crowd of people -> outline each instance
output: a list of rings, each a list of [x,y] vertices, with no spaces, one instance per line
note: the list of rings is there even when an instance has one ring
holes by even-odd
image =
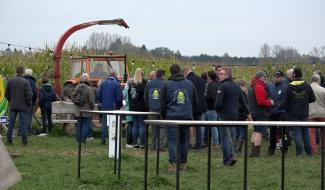
[[[323,73],[315,70],[310,80],[304,81],[302,71],[298,68],[287,69],[286,73],[280,70],[272,73],[272,78],[268,79],[267,72],[258,69],[253,77],[248,86],[244,80],[237,81],[233,78],[231,68],[218,66],[211,70],[198,76],[188,65],[182,68],[175,64],[170,67],[170,78],[165,78],[166,71],[160,69],[149,73],[149,77],[145,79],[142,68],[135,69],[133,78],[128,81],[123,90],[114,70],[110,71],[108,78],[100,83],[99,88],[94,92],[87,73],[83,74],[72,95],[72,100],[79,110],[93,110],[97,101],[100,110],[119,110],[123,105],[123,99],[126,104],[126,110],[146,112],[146,111],[159,112],[159,116],[150,116],[150,119],[213,121],[221,120],[226,121],[246,120],[261,121],[325,121],[325,86]],[[43,132],[51,131],[52,127],[51,116],[51,103],[57,99],[46,77],[42,80],[43,84],[40,93],[35,92],[36,85],[30,69],[25,71],[23,67],[17,67],[16,77],[9,81],[6,90],[5,95],[10,103],[10,123],[7,138],[8,143],[12,144],[12,134],[15,118],[19,113],[22,139],[23,144],[27,144],[27,131],[30,127],[36,99],[39,93],[39,102],[42,112]],[[309,157],[317,153],[317,145],[321,142],[320,132],[317,128],[295,127],[285,127],[284,139],[281,139],[280,131],[278,126],[269,127],[254,125],[251,140],[251,157],[260,157],[262,139],[267,136],[269,140],[268,155],[274,155],[278,144],[280,144],[280,150],[286,153],[293,140],[295,142],[296,156],[302,156],[304,151]],[[236,162],[235,154],[241,152],[243,143],[248,136],[245,132],[245,126],[229,126],[227,127],[212,127],[211,132],[211,142],[213,148],[221,148],[223,155],[223,165],[232,167]],[[208,133],[205,126],[181,128],[180,141],[180,169],[186,170],[188,148],[199,149],[205,148],[208,140]],[[170,165],[168,171],[176,171],[176,128],[169,126],[161,126],[158,133],[157,126],[152,126],[152,138],[151,149],[168,150],[169,160]],[[126,116],[126,148],[143,149],[145,141],[144,122],[145,116]],[[77,113],[77,134],[79,134],[81,119],[83,123],[83,129],[81,139],[76,135],[78,141],[86,142],[87,137],[91,135],[92,114],[85,113],[81,116]],[[107,118],[105,113],[102,117],[101,143],[106,145],[107,133]],[[155,143],[159,137],[160,144]]]
[[[42,76],[42,86],[39,90],[37,89],[36,80],[33,76],[33,71],[30,69],[26,69],[22,66],[16,67],[16,73],[15,77],[8,81],[5,92],[5,96],[9,103],[9,109],[10,113],[9,118],[9,127],[7,133],[7,143],[12,144],[13,131],[15,124],[16,117],[19,115],[19,124],[18,135],[21,135],[22,139],[22,145],[28,145],[27,134],[31,132],[32,128],[32,122],[34,111],[35,113],[37,99],[38,99],[38,103],[41,110],[42,120],[42,133],[50,132],[53,126],[51,117],[52,111],[52,105],[51,103],[57,100],[57,98],[47,76]]]

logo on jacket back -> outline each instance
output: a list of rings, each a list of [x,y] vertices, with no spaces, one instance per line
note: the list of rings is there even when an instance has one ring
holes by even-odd
[[[175,96],[174,99],[175,99],[177,104],[185,104],[186,102],[187,100],[188,102],[188,96],[187,92],[181,89],[179,90],[177,90],[174,95]]]
[[[132,87],[130,92],[131,96],[131,99],[136,99],[137,95],[136,88]]]
[[[152,99],[159,100],[159,90],[156,88],[155,87],[152,91],[151,95],[152,97]]]

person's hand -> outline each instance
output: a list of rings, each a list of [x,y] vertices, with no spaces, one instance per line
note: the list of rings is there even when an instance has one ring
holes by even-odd
[[[271,105],[274,105],[274,100],[270,99],[271,103]]]
[[[102,79],[99,79],[98,83],[97,81],[97,87],[99,87],[102,81]]]
[[[247,117],[247,119],[245,120],[249,121],[253,121],[251,114],[248,114]]]

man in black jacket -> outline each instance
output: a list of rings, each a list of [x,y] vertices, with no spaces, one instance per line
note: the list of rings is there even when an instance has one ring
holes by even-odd
[[[170,68],[171,76],[162,88],[160,104],[161,108],[160,110],[162,119],[173,120],[193,120],[193,108],[196,104],[197,100],[197,96],[196,91],[192,83],[184,78],[184,76],[180,73],[180,69],[179,65],[172,65]],[[169,160],[170,166],[168,171],[172,172],[176,172],[176,142],[177,128],[169,126],[165,128],[167,128],[168,147]],[[184,170],[186,168],[188,149],[188,137],[189,129],[186,127],[182,127],[180,130],[180,168]]]
[[[207,110],[206,102],[204,97],[205,89],[205,82],[198,76],[192,71],[190,67],[186,66],[183,70],[183,73],[187,80],[189,80],[192,82],[196,89],[198,97],[198,104],[195,106],[193,114],[194,120],[198,120],[198,121],[202,120],[202,114],[206,112]],[[196,127],[196,146],[195,144],[194,148],[200,149],[202,145],[202,137],[201,126],[197,126],[199,127]]]
[[[225,67],[220,70],[219,74],[220,84],[217,92],[216,107],[220,120],[227,121],[236,121],[238,117],[238,110],[240,104],[246,113],[249,113],[247,104],[246,104],[240,88],[232,79],[232,73],[230,68]],[[222,144],[223,158],[223,162],[225,166],[230,166],[236,163],[233,145],[230,129],[229,127],[220,127],[220,135]],[[250,114],[248,114],[248,118],[251,118]]]
[[[21,66],[19,66],[16,70],[16,77],[15,77],[8,82],[5,93],[5,96],[9,102],[10,115],[10,119],[9,126],[7,134],[7,140],[8,144],[12,144],[12,135],[15,122],[17,114],[19,114],[20,127],[22,135],[22,141],[23,145],[27,145],[28,144],[27,139],[27,133],[28,113],[30,112],[32,104],[32,93],[31,86],[27,80],[23,78],[23,76],[25,68]]]
[[[309,121],[309,103],[313,103],[316,99],[313,90],[310,85],[303,81],[302,77],[302,73],[300,69],[295,68],[293,74],[293,82],[290,83],[287,88],[285,97],[284,102],[284,106],[287,113],[291,121]],[[302,155],[303,151],[303,145],[304,143],[305,150],[307,155],[311,156],[312,152],[311,153],[311,148],[308,128],[300,127],[294,127],[295,134],[296,154],[298,156]]]
[[[156,72],[154,72],[155,76],[155,78],[150,78],[150,80],[147,85],[145,89],[144,96],[145,103],[150,112],[159,112],[160,110],[160,101],[161,89],[163,86],[165,81],[164,80],[165,71],[160,69]],[[154,150],[157,148],[157,144],[156,144],[158,132],[158,127],[156,126],[151,126],[152,130],[152,138],[151,149]],[[159,128],[159,133],[160,143],[158,149],[163,150],[165,135],[166,132],[165,127],[161,126]],[[147,118],[154,120],[155,120],[159,119],[159,116],[154,115]],[[150,72],[150,77],[152,76],[153,72]]]
[[[217,79],[217,75],[215,71],[213,70],[212,70],[207,73],[207,75],[208,81],[206,85],[205,96],[206,103],[207,105],[206,120],[209,121],[216,121],[219,119],[218,118],[215,107],[217,92],[218,84]],[[219,139],[218,128],[216,127],[212,127],[211,129],[212,139],[212,143],[214,147],[217,147],[220,143]],[[204,134],[206,134],[205,129],[204,127]]]

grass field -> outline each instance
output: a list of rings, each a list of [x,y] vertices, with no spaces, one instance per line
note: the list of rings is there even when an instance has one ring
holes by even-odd
[[[21,153],[21,157],[13,159],[22,176],[22,181],[15,185],[12,189],[43,189],[114,189],[143,189],[144,151],[125,149],[123,145],[122,154],[122,176],[120,182],[113,173],[114,164],[114,160],[107,157],[107,146],[100,145],[100,141],[98,138],[87,142],[82,148],[82,159],[81,178],[77,180],[77,143],[73,137],[57,135],[56,133],[46,137],[39,137],[33,136],[29,137],[29,146],[23,147],[18,138],[14,138],[14,144],[7,146],[9,153]],[[294,146],[289,147],[289,154],[286,160],[286,176],[285,189],[302,190],[320,189],[320,156],[307,157],[305,156],[297,158],[294,154]],[[267,156],[266,145],[264,141],[264,146],[262,150],[262,156],[258,159],[248,158],[248,189],[255,190],[267,189],[271,190],[276,189],[280,189],[280,171],[281,159],[279,150],[274,157]],[[222,165],[222,155],[220,150],[212,150],[212,178],[211,189],[242,189],[243,171],[243,155],[237,155],[238,163],[232,167],[226,167]],[[188,162],[188,170],[180,173],[180,188],[189,190],[206,189],[207,163],[207,150],[190,150]],[[161,153],[161,174],[157,179],[155,176],[155,152],[149,151],[149,180],[148,178],[149,189],[175,189],[175,174],[169,173],[166,170],[168,166],[168,160],[166,152]]]

